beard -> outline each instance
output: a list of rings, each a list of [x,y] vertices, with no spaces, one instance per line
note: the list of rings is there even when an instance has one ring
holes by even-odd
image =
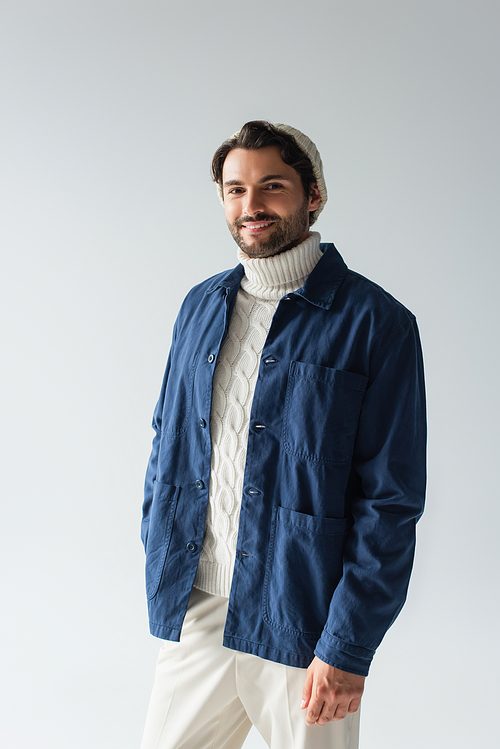
[[[270,214],[260,213],[252,217],[246,216],[238,218],[232,223],[226,222],[233,238],[243,252],[252,258],[264,258],[279,254],[297,245],[309,226],[309,217],[308,200],[306,197],[301,207],[294,213],[285,217]],[[274,226],[271,234],[267,239],[257,240],[251,244],[247,244],[241,234],[241,225],[251,221],[274,221]]]

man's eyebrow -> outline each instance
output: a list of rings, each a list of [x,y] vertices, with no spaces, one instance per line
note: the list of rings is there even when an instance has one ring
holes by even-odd
[[[273,180],[277,180],[288,181],[290,179],[283,175],[277,174],[269,174],[262,178],[259,182],[262,183]]]
[[[289,181],[289,177],[283,175],[277,174],[269,174],[260,179],[258,183],[264,183],[268,181],[275,180]],[[244,183],[241,181],[235,179],[224,181],[224,186],[242,186]]]

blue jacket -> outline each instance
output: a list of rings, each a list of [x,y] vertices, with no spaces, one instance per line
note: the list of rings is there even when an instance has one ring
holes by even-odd
[[[404,603],[414,555],[415,526],[424,506],[426,425],[423,362],[415,316],[379,286],[347,268],[333,244],[321,244],[324,254],[302,288],[279,301],[263,350],[251,413],[235,565],[224,635],[225,646],[293,666],[308,667],[314,655],[340,669],[366,676],[374,652]],[[241,264],[196,286],[187,295],[175,324],[172,345],[152,426],[156,432],[146,476],[142,536],[146,551],[146,582],[151,633],[164,639],[179,640],[202,545],[207,506],[211,458],[210,417],[213,373],[244,270]]]

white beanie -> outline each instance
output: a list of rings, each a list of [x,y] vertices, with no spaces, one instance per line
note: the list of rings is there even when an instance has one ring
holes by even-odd
[[[270,123],[275,129],[293,138],[298,146],[310,160],[312,165],[313,171],[321,198],[321,202],[317,209],[311,213],[316,220],[325,205],[327,200],[327,190],[324,178],[322,161],[318,150],[315,144],[304,134],[300,131],[288,125],[280,123]],[[217,184],[218,193],[221,201],[223,203],[223,195],[221,185]],[[236,139],[240,131],[237,131],[229,140]]]

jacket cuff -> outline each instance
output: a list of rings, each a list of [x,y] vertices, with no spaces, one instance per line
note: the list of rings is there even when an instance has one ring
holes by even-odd
[[[325,630],[317,644],[314,652],[317,657],[328,664],[334,667],[347,672],[363,676],[367,676],[375,651],[370,649],[344,642],[335,636],[330,634]]]

